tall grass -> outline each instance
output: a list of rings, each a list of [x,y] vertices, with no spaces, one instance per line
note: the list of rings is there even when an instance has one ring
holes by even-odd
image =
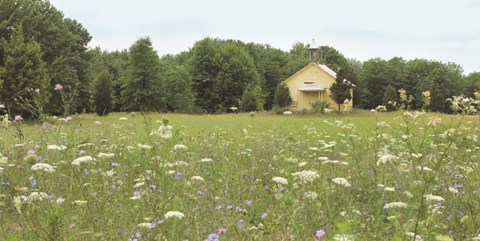
[[[45,123],[30,123],[16,122],[1,131],[0,148],[0,236],[12,240],[289,240],[463,240],[478,238],[480,228],[478,191],[479,119],[471,116],[451,116],[406,111],[391,113],[356,112],[349,116],[306,117],[238,114],[205,116],[169,114],[165,115],[127,114],[118,113],[102,118],[91,115],[74,116],[72,121],[50,119]],[[38,163],[44,163],[55,169],[39,169]]]

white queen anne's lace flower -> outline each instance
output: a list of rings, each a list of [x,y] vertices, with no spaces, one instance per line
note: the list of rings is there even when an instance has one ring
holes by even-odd
[[[291,175],[299,179],[300,179],[301,182],[304,183],[312,182],[313,181],[319,177],[318,173],[315,171],[309,170],[305,170],[307,171],[304,171],[293,173]]]
[[[288,180],[286,178],[280,177],[273,177],[272,180],[273,181],[279,184],[286,185],[288,185]]]
[[[317,199],[318,195],[315,191],[308,191],[304,193],[304,199],[308,199],[313,200]]]
[[[396,160],[398,157],[394,155],[388,154],[386,155],[384,155],[379,158],[376,164],[377,164],[377,166],[385,165],[386,164],[391,161]]]
[[[446,200],[443,197],[429,194],[427,195],[425,195],[426,200],[430,202],[442,202]]]
[[[178,211],[170,211],[168,212],[164,215],[165,220],[166,219],[173,218],[182,219],[185,215],[182,213]]]
[[[42,192],[34,192],[30,193],[30,194],[28,198],[28,201],[41,201],[48,198],[48,195],[46,193]]]
[[[206,163],[213,162],[213,159],[209,158],[204,158],[199,161],[202,163]]]
[[[46,163],[35,163],[31,168],[32,171],[42,171],[47,173],[51,173],[55,172],[55,168],[52,166]]]
[[[351,187],[351,184],[344,178],[338,177],[333,179],[332,178],[332,182],[333,182],[339,185],[346,187]]]
[[[72,165],[80,166],[82,163],[86,163],[96,160],[90,156],[82,156],[84,157],[80,157],[74,160],[71,164]]]
[[[193,176],[192,175],[191,180],[195,181],[199,181],[202,182],[205,180],[200,176]]]
[[[140,149],[147,150],[152,149],[152,146],[144,144],[138,144],[138,148]]]
[[[28,201],[28,197],[21,195],[23,196],[18,196],[14,197],[13,204],[14,202],[14,205],[18,212],[19,213],[21,214],[21,208],[23,203]]]
[[[387,204],[384,207],[384,209],[401,208],[406,208],[409,206],[405,203],[401,202],[392,202]]]
[[[116,155],[113,153],[100,153],[96,156],[99,158],[106,159],[114,157]]]
[[[181,144],[177,144],[174,146],[174,150],[186,150],[187,148],[185,145]]]
[[[173,127],[170,125],[161,125],[158,130],[158,134],[159,134],[161,138],[165,139],[169,139],[173,134]]]
[[[47,150],[66,150],[67,148],[66,146],[60,145],[48,145],[47,148]]]

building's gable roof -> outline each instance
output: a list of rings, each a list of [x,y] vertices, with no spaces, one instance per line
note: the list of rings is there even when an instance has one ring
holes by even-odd
[[[324,91],[325,89],[325,87],[318,83],[307,83],[309,84],[305,84],[301,87],[298,90],[306,92],[313,92]]]
[[[320,64],[316,65],[322,69],[322,70],[326,72],[333,77],[336,78],[336,74],[337,76],[336,72],[335,72],[331,69],[325,65]]]
[[[309,64],[305,66],[305,67],[298,71],[294,74],[285,80],[284,79],[283,83],[287,83],[288,82],[295,77],[307,69],[311,66],[314,66],[320,69],[329,75],[335,78],[336,78],[336,72],[329,68],[325,65],[313,63],[309,63]]]

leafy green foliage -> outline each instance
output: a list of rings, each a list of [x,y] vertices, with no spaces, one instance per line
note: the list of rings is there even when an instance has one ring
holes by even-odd
[[[141,38],[134,43],[130,48],[129,53],[129,65],[127,71],[126,81],[123,88],[122,94],[123,110],[128,111],[162,111],[166,109],[166,103],[164,86],[160,78],[159,65],[159,59],[155,50],[153,49],[151,41],[149,38]]]
[[[276,86],[282,81],[289,77],[285,68],[289,62],[289,54],[279,49],[272,48],[271,46],[258,44],[248,43],[245,47],[249,53],[253,58],[256,69],[259,74],[261,78],[261,83],[265,83],[262,87],[265,94],[265,109],[270,110],[273,105]]]
[[[84,110],[89,111],[90,109],[89,103],[90,99],[89,95],[90,77],[90,61],[86,53],[87,45],[91,38],[86,29],[79,23],[74,20],[65,18],[62,13],[57,10],[47,1],[21,0],[2,0],[0,3],[0,38],[8,43],[14,40],[14,34],[18,28],[23,28],[23,32],[25,43],[37,42],[39,46],[41,54],[41,58],[44,63],[47,74],[47,79],[51,88],[41,89],[46,96],[51,96],[48,102],[47,110],[51,113],[59,113],[63,112],[62,108],[57,104],[61,101],[59,96],[52,94],[55,84],[60,83],[64,86],[70,86],[71,90],[76,93],[75,103],[75,111],[80,112]],[[5,66],[4,50],[0,50],[0,66]]]
[[[192,61],[193,88],[197,95],[197,105],[201,108],[210,113],[215,112],[223,112],[231,106],[236,106],[242,95],[246,87],[251,84],[260,82],[260,78],[255,68],[253,60],[246,50],[237,43],[230,41],[221,41],[217,39],[206,38],[196,43],[193,49],[194,53]]]
[[[167,104],[167,111],[186,112],[191,112],[194,110],[195,100],[194,94],[192,90],[192,78],[189,72],[183,66],[175,64],[175,59],[171,56],[166,56],[161,59],[160,66],[161,77],[165,84]]]
[[[284,108],[290,106],[292,102],[292,98],[291,98],[289,89],[287,85],[283,83],[281,83],[277,85],[275,92],[274,101],[274,105]]]
[[[398,95],[397,91],[393,85],[388,85],[385,91],[385,93],[383,99],[383,104],[387,109],[389,111],[393,111],[397,109],[397,104],[399,104],[398,99]]]
[[[112,110],[113,106],[113,100],[112,77],[106,68],[99,73],[94,82],[94,91],[93,96],[95,111],[100,116],[104,115],[108,115]]]
[[[344,74],[342,69],[337,73],[337,77],[335,83],[334,82],[330,88],[330,97],[336,102],[338,106],[338,110],[340,113],[340,107],[345,101],[346,100],[351,100],[352,98],[351,92],[352,88],[348,81],[344,78]]]
[[[267,44],[246,43],[236,40],[226,40],[207,38],[198,41],[192,49],[171,57],[170,67],[158,71],[157,77],[149,77],[155,84],[145,86],[132,84],[132,78],[140,74],[131,72],[139,66],[132,67],[131,54],[128,50],[108,52],[98,49],[86,50],[91,37],[87,30],[77,21],[67,18],[48,1],[22,0],[2,0],[0,4],[0,68],[8,78],[23,75],[20,67],[7,67],[7,55],[11,55],[14,48],[18,51],[24,47],[40,53],[34,58],[34,65],[42,65],[44,74],[40,74],[38,80],[28,80],[42,82],[45,77],[49,85],[42,86],[41,98],[46,105],[46,111],[51,114],[68,114],[92,111],[92,81],[106,67],[112,76],[114,102],[113,111],[146,109],[189,112],[194,109],[201,109],[208,113],[225,112],[229,107],[238,105],[246,87],[252,84],[260,86],[265,97],[264,109],[270,110],[274,104],[275,90],[278,84],[308,64],[308,44],[296,42],[288,52],[276,49]],[[414,109],[422,108],[422,93],[428,90],[431,94],[431,103],[428,108],[432,111],[448,112],[450,107],[445,98],[462,94],[473,98],[473,93],[479,89],[478,73],[473,73],[469,76],[463,76],[463,69],[455,64],[422,59],[405,60],[397,56],[389,60],[373,59],[363,62],[347,58],[336,49],[330,46],[321,46],[319,50],[319,62],[338,72],[343,70],[343,77],[358,87],[353,89],[353,103],[355,107],[371,109],[383,104],[388,85],[392,85],[396,89],[403,89],[412,97],[410,107]],[[24,108],[11,101],[14,91],[0,97],[6,100],[8,106],[16,111]],[[53,92],[53,87],[58,83],[65,87],[65,93],[60,94]],[[155,54],[148,58],[153,62],[149,68],[156,68],[159,57]],[[8,89],[11,84],[10,80],[0,79],[0,84]],[[22,27],[23,41],[18,41],[18,31]],[[153,96],[157,96],[154,103],[143,101]],[[27,100],[32,99],[31,93],[21,96]],[[71,107],[59,106],[67,100]]]
[[[480,72],[474,72],[470,74],[461,82],[460,87],[462,90],[461,92],[466,96],[470,97],[474,97],[474,93],[480,91]]]
[[[5,65],[0,66],[0,102],[3,103],[11,114],[20,114],[26,117],[38,117],[38,113],[28,113],[26,109],[20,103],[28,105],[33,101],[33,95],[45,100],[48,96],[48,77],[46,71],[45,64],[42,59],[40,45],[36,42],[32,40],[28,41],[24,38],[22,25],[20,25],[13,33],[9,42],[2,38],[0,41],[0,48],[4,54],[1,60]]]
[[[362,99],[362,108],[372,109],[383,103],[383,98],[385,90],[389,82],[387,65],[387,61],[379,59],[372,59],[363,63],[363,67],[362,71],[360,75],[360,81],[362,82],[363,90],[361,97]]]
[[[309,62],[309,55],[308,48],[309,46],[304,44],[300,42],[298,42],[294,44],[289,52],[289,60],[287,66],[285,67],[287,71],[287,76],[291,76],[292,75],[306,66]]]
[[[257,111],[263,110],[264,102],[264,96],[263,96],[261,87],[258,85],[249,85],[245,90],[242,96],[240,103],[242,110],[246,112]]]

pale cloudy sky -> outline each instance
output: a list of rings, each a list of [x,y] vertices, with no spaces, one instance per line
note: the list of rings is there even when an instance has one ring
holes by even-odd
[[[297,41],[308,43],[314,37],[319,45],[329,45],[337,49],[347,57],[364,61],[376,57],[387,59],[398,55],[407,59],[424,58],[461,64],[467,74],[474,71],[480,71],[480,0],[303,0],[134,0],[51,0],[50,2],[66,16],[77,20],[85,26],[93,37],[91,46],[98,46],[110,50],[125,49],[140,37],[150,36],[159,55],[170,53],[175,54],[192,47],[195,42],[205,37],[216,37],[224,39],[237,39],[245,42],[268,43],[273,47],[288,50]]]

